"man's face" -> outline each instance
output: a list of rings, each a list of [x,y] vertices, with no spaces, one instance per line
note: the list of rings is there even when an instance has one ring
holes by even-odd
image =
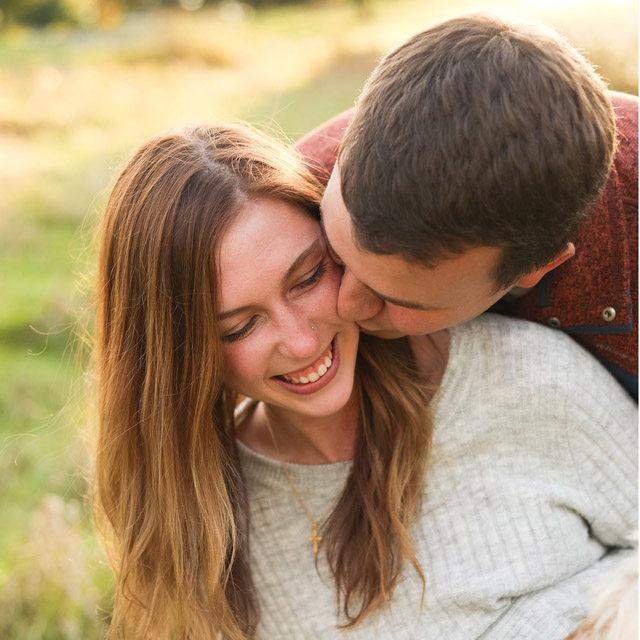
[[[341,195],[339,172],[336,168],[327,187],[322,204],[323,226],[333,258],[345,267],[338,298],[338,313],[342,318],[356,321],[365,332],[384,338],[395,338],[405,335],[424,335],[463,323],[482,313],[506,293],[508,289],[497,290],[493,276],[501,251],[494,247],[477,247],[439,263],[435,268],[428,268],[408,261],[396,255],[381,255],[361,250],[354,242],[350,217]]]

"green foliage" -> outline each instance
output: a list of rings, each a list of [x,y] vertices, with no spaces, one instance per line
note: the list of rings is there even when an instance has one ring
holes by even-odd
[[[110,591],[110,579],[108,571],[101,559],[95,544],[87,535],[81,524],[80,503],[76,500],[64,500],[56,495],[49,494],[43,497],[30,518],[30,525],[12,574],[0,594],[0,637],[8,639],[36,638],[44,640],[82,640],[104,637],[106,630],[106,617],[95,604],[102,601],[108,606],[105,596]]]
[[[191,11],[195,11],[207,7],[219,6],[230,0],[0,0],[0,24],[9,25],[14,24],[32,27],[44,27],[54,24],[62,24],[73,25],[96,22],[109,24],[115,15],[115,21],[119,22],[123,16],[131,12],[151,12],[163,8],[176,8]],[[318,0],[243,0],[242,4],[253,9],[273,8],[279,6],[312,4]],[[369,4],[369,0],[338,0],[344,3],[351,3],[359,7]]]
[[[73,12],[65,0],[0,0],[0,8],[4,20],[9,23],[14,23],[40,27],[55,23],[65,22],[72,23],[76,20]]]
[[[8,640],[91,639],[104,637],[112,589],[110,571],[92,529],[86,499],[92,456],[82,437],[91,407],[74,344],[78,309],[88,303],[75,291],[79,277],[90,280],[93,263],[91,244],[92,228],[118,166],[144,138],[186,121],[252,115],[255,121],[277,116],[276,95],[311,81],[318,68],[342,55],[328,38],[318,49],[297,54],[301,41],[314,31],[310,23],[328,33],[335,20],[346,26],[334,31],[341,38],[357,21],[343,6],[304,14],[294,9],[255,15],[255,21],[221,22],[216,12],[181,12],[150,14],[111,30],[84,32],[40,31],[36,33],[15,31],[0,39],[0,80],[5,88],[0,116],[0,137],[6,162],[0,162],[0,181],[8,187],[0,191],[0,469],[0,503],[3,507],[0,534],[0,637]],[[319,101],[317,93],[286,126],[309,130],[334,111],[348,107],[368,70],[360,66],[341,81],[338,91],[325,90],[327,102]],[[251,105],[262,102],[265,107],[256,112]]]

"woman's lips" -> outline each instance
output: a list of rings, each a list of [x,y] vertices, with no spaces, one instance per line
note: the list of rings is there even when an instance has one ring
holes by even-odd
[[[298,377],[292,374],[299,374],[299,376],[310,381],[306,383],[302,382],[295,383],[287,380],[281,376],[275,376],[271,379],[288,390],[301,395],[313,393],[325,387],[335,376],[339,367],[340,361],[340,356],[337,341],[335,337],[327,349],[314,364],[309,367],[285,375],[289,378]],[[321,367],[325,367],[326,371],[323,375],[317,374]],[[328,357],[330,360],[330,364],[327,368],[325,361]],[[314,379],[313,373],[319,377]],[[311,378],[306,376],[311,375]]]
[[[330,343],[324,353],[313,363],[307,367],[279,376],[290,382],[297,384],[305,384],[316,381],[323,376],[332,365],[332,344]]]

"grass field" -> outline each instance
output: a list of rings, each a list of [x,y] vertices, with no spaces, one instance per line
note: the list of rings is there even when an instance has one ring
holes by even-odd
[[[8,639],[87,639],[103,637],[110,596],[110,572],[90,527],[86,477],[90,472],[90,454],[81,435],[93,413],[82,372],[87,361],[77,360],[77,319],[87,302],[80,291],[92,273],[91,231],[118,167],[143,139],[187,121],[244,118],[292,140],[352,103],[379,56],[422,26],[470,8],[508,8],[513,12],[540,18],[560,29],[575,45],[585,50],[614,88],[637,94],[636,5],[632,2],[556,2],[448,3],[407,0],[369,2],[366,14],[344,1],[243,14],[237,5],[224,21],[216,7],[192,13],[177,11],[131,16],[107,31],[13,31],[0,34],[0,185],[0,574],[0,637]]]

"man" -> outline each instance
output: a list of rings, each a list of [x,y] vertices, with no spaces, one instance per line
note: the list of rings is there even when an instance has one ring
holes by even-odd
[[[637,328],[634,318],[637,302],[637,98],[608,92],[591,66],[558,35],[535,24],[510,23],[488,16],[468,15],[438,24],[416,35],[385,57],[370,77],[354,110],[339,116],[295,144],[325,184],[331,173],[322,206],[324,231],[335,258],[345,265],[338,306],[340,315],[358,322],[363,331],[383,337],[430,334],[469,320],[490,307],[566,331],[597,356],[637,400]]]

